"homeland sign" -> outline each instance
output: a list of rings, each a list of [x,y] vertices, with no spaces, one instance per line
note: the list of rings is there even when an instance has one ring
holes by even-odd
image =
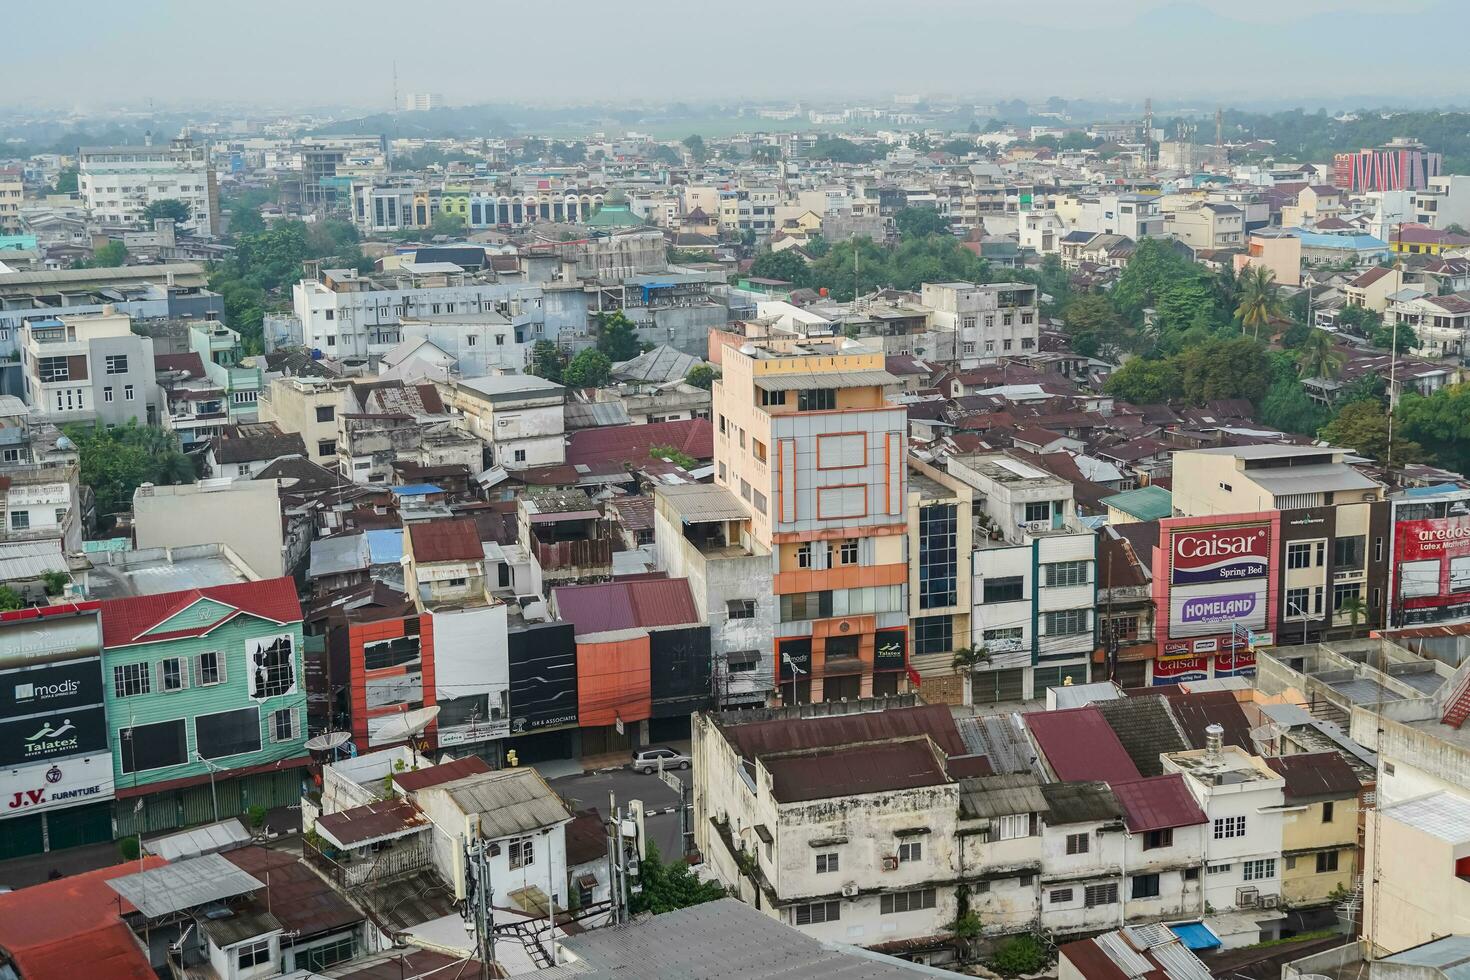
[[[1260,630],[1265,628],[1268,580],[1261,579],[1253,582],[1229,582],[1213,586],[1171,590],[1169,598],[1170,615],[1169,636],[1174,637],[1193,637],[1229,634],[1237,624],[1248,629]]]
[[[1205,528],[1174,531],[1171,540],[1171,584],[1176,586],[1233,582],[1266,577],[1270,555],[1270,525],[1261,524],[1223,528]]]

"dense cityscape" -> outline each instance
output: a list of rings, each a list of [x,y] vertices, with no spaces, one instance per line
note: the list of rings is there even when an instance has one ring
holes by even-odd
[[[1459,980],[1470,960],[1470,421],[1470,113],[1406,86],[1358,99],[1149,85],[1052,94],[1047,77],[869,79],[883,94],[840,96],[793,69],[789,95],[710,98],[640,78],[624,100],[612,89],[473,97],[461,74],[375,54],[373,93],[348,100],[314,68],[252,83],[201,69],[198,92],[152,90],[155,65],[83,100],[62,79],[26,80],[0,110],[0,980],[187,980],[974,977],[1078,980]],[[1326,1],[1291,26],[1377,16]],[[1181,32],[1193,17],[1145,4]]]

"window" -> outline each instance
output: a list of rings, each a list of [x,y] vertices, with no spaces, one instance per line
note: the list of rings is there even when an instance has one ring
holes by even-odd
[[[221,683],[225,680],[223,656],[215,650],[197,654],[196,661],[196,677],[198,686],[209,686]]]
[[[1118,903],[1118,887],[1117,883],[1087,885],[1084,892],[1084,906],[1090,908]]]
[[[1090,835],[1086,833],[1066,835],[1066,855],[1087,854],[1090,849]]]
[[[787,392],[783,390],[779,391],[768,391],[763,389],[761,392],[761,406],[785,405]]]
[[[1173,834],[1172,827],[1158,830],[1148,831],[1145,836],[1144,845],[1144,850],[1150,850],[1171,847],[1173,843]]]
[[[1085,609],[1072,609],[1044,613],[1045,632],[1047,636],[1078,635],[1087,632],[1089,628],[1089,611]]]
[[[272,712],[270,717],[271,731],[271,741],[276,743],[289,742],[296,738],[295,709],[282,709]]]
[[[848,539],[841,542],[839,550],[839,559],[841,564],[846,565],[852,565],[858,563],[859,542],[855,539]]]
[[[336,444],[335,440],[322,440],[318,442],[317,451],[317,455],[323,457],[334,456],[336,453]]]
[[[753,490],[752,495],[753,506],[763,515],[767,513],[767,498],[760,490]]]
[[[751,443],[751,448],[752,454],[759,462],[767,462],[767,448],[765,444],[759,440],[752,438]]]
[[[1046,578],[1046,585],[1050,587],[1075,586],[1084,585],[1089,582],[1090,561],[1068,561],[1063,562],[1050,563],[1045,566]]]
[[[1215,819],[1213,823],[1213,837],[1217,840],[1241,837],[1245,835],[1245,816],[1226,817]]]
[[[840,864],[839,859],[839,854],[834,852],[816,854],[816,873],[821,874],[838,872]]]
[[[1287,545],[1287,569],[1300,569],[1310,567],[1313,550],[1313,542],[1294,542]]]
[[[918,862],[922,860],[922,841],[906,841],[899,844],[897,855],[900,864]]]
[[[1187,881],[1196,881],[1199,877],[1199,868],[1192,866],[1184,869],[1183,874],[1183,879]]]
[[[841,905],[840,901],[825,901],[796,906],[792,909],[794,925],[798,926],[839,921]]]
[[[134,400],[135,396],[135,386],[130,384],[124,386],[124,399],[128,401]]]
[[[271,940],[267,938],[244,944],[238,947],[237,958],[238,968],[242,970],[271,962]]]
[[[1156,898],[1160,893],[1160,876],[1156,874],[1134,875],[1131,880],[1131,898],[1135,899]]]
[[[1320,615],[1323,591],[1320,587],[1316,589],[1302,588],[1287,589],[1285,599],[1285,618],[1305,619],[1310,615]]]
[[[727,600],[727,619],[733,620],[754,618],[756,613],[756,600],[748,599]]]
[[[1357,568],[1362,567],[1365,555],[1366,537],[1361,535],[1356,536],[1338,537],[1334,540],[1333,559],[1334,568]]]
[[[30,524],[30,516],[28,511],[12,511],[10,515],[10,526],[12,530],[25,530],[29,528]]]
[[[797,567],[800,569],[808,569],[812,568],[813,551],[811,544],[802,544],[796,549]]]
[[[990,841],[1019,839],[1031,836],[1031,814],[1022,814],[1002,815],[992,820],[990,831]]]
[[[951,504],[937,504],[921,508],[919,516],[919,608],[926,609],[954,606],[958,601],[957,586],[958,559],[957,540],[958,506]]]
[[[114,400],[114,390],[112,386],[105,386],[103,389],[103,397],[104,403],[112,403]]]
[[[1065,889],[1056,889],[1049,892],[1048,897],[1049,904],[1058,904],[1069,903],[1073,900],[1074,890],[1070,888]]]
[[[166,692],[183,690],[187,685],[187,675],[184,665],[184,661],[180,658],[165,658],[159,662],[160,689]]]
[[[510,841],[508,847],[509,866],[513,869],[525,867],[534,863],[534,839],[528,837]]]
[[[1320,874],[1332,872],[1336,872],[1339,867],[1339,852],[1335,851],[1325,851],[1316,854],[1316,873]]]
[[[936,904],[936,889],[928,888],[884,895],[880,896],[880,913],[885,915],[934,908]]]
[[[948,616],[934,616],[911,619],[914,654],[946,653],[953,649],[953,637],[952,618]]]
[[[755,671],[759,667],[760,657],[758,651],[752,650],[732,651],[726,653],[727,669],[732,673]]]
[[[517,449],[513,451],[513,461],[518,462],[525,462],[527,459],[527,451],[523,449]]]
[[[104,359],[105,370],[105,374],[109,375],[128,374],[128,355],[116,354],[114,355],[106,355]]]
[[[1250,881],[1268,880],[1276,877],[1276,859],[1261,859],[1243,862],[1243,880]]]
[[[1024,510],[1024,520],[1028,522],[1039,521],[1050,521],[1052,517],[1052,503],[1048,501],[1026,502]]]
[[[1019,650],[1022,644],[1024,631],[1022,627],[1007,627],[1005,628],[987,629],[982,632],[982,640],[984,645],[993,652],[1009,652]]]
[[[1361,599],[1361,586],[1357,584],[1341,584],[1333,586],[1333,613],[1342,613],[1345,603]]]
[[[184,764],[188,760],[185,719],[176,719],[170,721],[118,729],[118,737],[120,770],[124,773],[141,772]]]
[[[985,578],[983,585],[983,603],[993,603],[1019,601],[1023,599],[1023,578],[1019,576]]]
[[[60,382],[71,380],[70,376],[68,359],[64,356],[53,356],[36,358],[38,377],[42,383]]]
[[[1227,873],[1233,869],[1233,864],[1223,864],[1207,865],[1206,872],[1211,875]]]
[[[318,423],[332,422],[335,417],[335,408],[332,406],[317,406],[315,409],[315,418]]]
[[[1327,801],[1322,804],[1322,822],[1327,823],[1333,822],[1334,818],[1334,802]]]
[[[259,751],[261,747],[260,715],[257,707],[251,707],[198,716],[195,720],[196,746],[199,755],[207,759],[213,759]]]
[[[354,958],[356,954],[355,938],[350,935],[337,940],[297,951],[297,966],[312,972],[320,972],[331,966]],[[589,899],[582,904],[591,904]]]
[[[147,663],[137,663],[114,666],[114,694],[119,698],[150,693],[151,689],[149,666]]]
[[[834,410],[836,406],[836,389],[806,389],[798,392],[798,411],[811,411]]]

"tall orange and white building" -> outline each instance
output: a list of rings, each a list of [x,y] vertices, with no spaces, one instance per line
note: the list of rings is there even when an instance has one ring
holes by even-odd
[[[907,665],[906,409],[887,400],[884,388],[897,382],[885,369],[883,353],[840,338],[831,341],[770,339],[723,350],[723,378],[714,385],[716,482],[736,496],[750,513],[747,546],[756,554],[769,554],[772,572],[773,656],[779,695],[786,704],[897,693]]]

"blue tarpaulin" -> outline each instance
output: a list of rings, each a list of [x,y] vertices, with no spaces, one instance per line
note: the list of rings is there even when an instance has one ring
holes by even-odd
[[[1168,926],[1180,939],[1188,949],[1197,951],[1219,948],[1222,944],[1220,939],[1205,925],[1201,922],[1179,924]]]

